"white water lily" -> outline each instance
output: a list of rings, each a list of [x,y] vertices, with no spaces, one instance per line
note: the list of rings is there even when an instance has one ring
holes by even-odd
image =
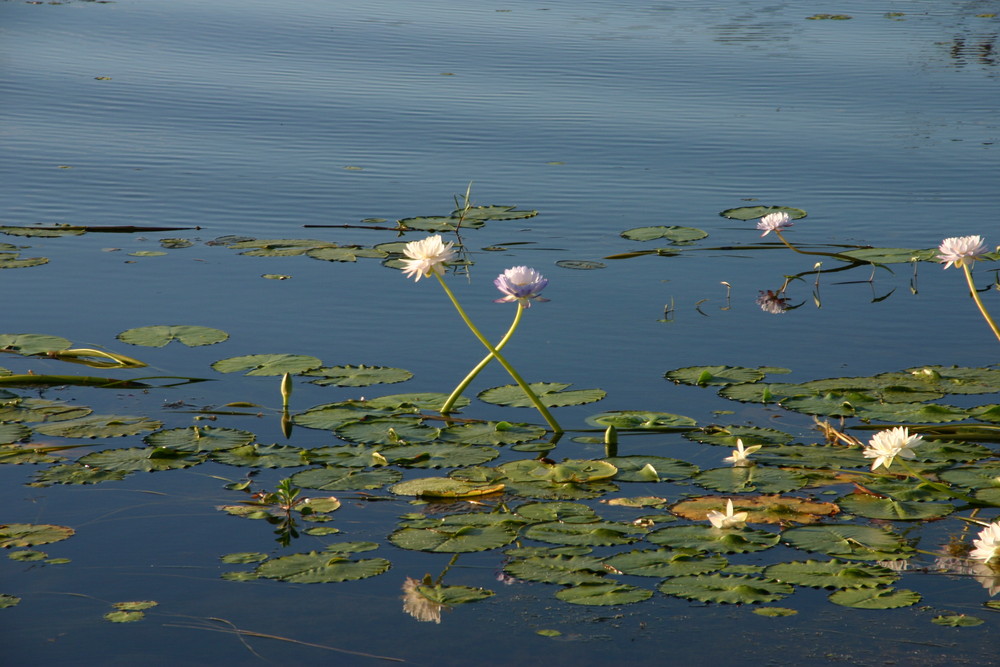
[[[749,460],[750,455],[761,449],[762,445],[753,445],[749,447],[744,447],[742,439],[737,438],[737,449],[732,450],[732,455],[723,459],[724,462],[729,462],[736,466],[748,466],[753,463]]]
[[[896,456],[906,459],[915,459],[914,447],[924,443],[923,439],[918,435],[910,435],[907,427],[896,427],[879,432],[870,440],[869,444],[863,451],[864,457],[875,459],[871,467],[873,471],[881,466],[888,469]]]
[[[983,528],[978,535],[978,539],[974,540],[974,548],[970,554],[970,558],[989,564],[996,565],[1000,565],[996,561],[1000,560],[1000,521],[994,521]]]
[[[793,226],[790,216],[787,212],[776,212],[763,216],[757,224],[757,229],[763,231],[762,237],[773,231],[776,233],[783,229]]]
[[[748,512],[744,512],[734,513],[734,508],[732,500],[728,499],[725,513],[714,510],[707,512],[707,518],[716,529],[741,528],[745,525],[746,520],[748,516]]]
[[[407,577],[402,587],[404,592],[403,598],[404,602],[403,611],[422,622],[432,622],[440,624],[441,620],[441,611],[444,605],[429,599],[422,594],[419,589],[422,581]]]
[[[403,253],[407,258],[402,260],[404,266],[403,275],[408,278],[414,275],[417,282],[422,277],[429,277],[433,274],[443,275],[445,270],[445,263],[454,259],[453,242],[444,243],[440,235],[434,235],[421,240],[408,243],[405,247]]]
[[[952,237],[944,239],[940,245],[937,259],[944,264],[945,270],[951,266],[962,267],[966,264],[972,265],[979,257],[987,252],[983,237],[976,235],[961,237]]]

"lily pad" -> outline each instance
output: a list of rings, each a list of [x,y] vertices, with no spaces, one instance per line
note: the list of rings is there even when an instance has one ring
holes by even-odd
[[[298,447],[273,444],[267,445],[255,444],[251,445],[244,445],[223,450],[216,450],[211,453],[212,460],[229,465],[245,467],[269,468],[297,467],[309,464],[307,456],[308,451]]]
[[[376,418],[349,423],[335,429],[336,436],[344,440],[361,444],[378,445],[403,445],[411,443],[427,443],[438,439],[441,430],[437,427],[424,424],[416,417],[399,416],[401,417]]]
[[[921,596],[913,590],[885,588],[855,588],[836,591],[829,596],[829,600],[834,603],[843,606],[864,609],[888,609],[912,606],[921,600]]]
[[[695,525],[664,527],[648,535],[646,540],[654,544],[674,549],[689,549],[722,553],[744,553],[765,550],[777,544],[780,538],[779,534],[761,530],[717,529],[711,526]]]
[[[210,327],[187,325],[158,325],[130,329],[118,334],[117,338],[125,343],[142,346],[153,347],[162,347],[175,340],[191,347],[215,344],[227,340],[230,335],[224,331]]]
[[[390,488],[391,492],[397,495],[411,495],[420,497],[439,498],[461,498],[482,496],[500,492],[504,490],[504,485],[496,483],[479,484],[450,478],[423,478],[410,480],[397,484]]]
[[[751,523],[764,523],[779,524],[798,523],[809,524],[814,523],[839,512],[838,506],[832,503],[813,501],[802,498],[765,495],[754,497],[742,497],[734,499],[734,512],[748,512],[746,522]],[[672,507],[671,511],[678,515],[692,520],[701,521],[707,520],[707,516],[710,511],[718,511],[726,505],[719,496],[705,496],[685,500]]]
[[[593,425],[602,427],[613,426],[620,430],[629,429],[652,430],[668,430],[678,428],[683,429],[696,426],[697,422],[693,419],[685,416],[662,412],[638,411],[612,411],[597,414],[587,418],[587,423]]]
[[[294,375],[303,373],[319,367],[323,364],[318,358],[304,355],[280,354],[256,354],[229,358],[213,362],[212,367],[219,372],[228,373],[247,371],[245,375],[254,376],[280,376],[286,373]]]
[[[954,505],[947,503],[939,503],[896,500],[888,497],[884,498],[862,493],[853,493],[836,501],[844,511],[864,517],[883,520],[902,521],[909,521],[937,519],[952,513],[955,509]]]
[[[751,383],[765,378],[765,373],[758,369],[742,367],[722,366],[693,366],[667,371],[665,378],[679,384],[685,384],[697,386],[724,385]]]
[[[334,430],[346,424],[368,418],[389,417],[398,412],[406,412],[417,413],[417,407],[411,407],[405,410],[395,410],[387,408],[379,408],[367,405],[367,402],[358,402],[348,401],[317,406],[307,411],[293,416],[294,425],[310,428],[326,430]]]
[[[680,226],[650,226],[630,229],[620,233],[623,238],[636,241],[647,241],[665,238],[676,244],[687,244],[707,237],[708,233],[700,229]]]
[[[785,583],[754,577],[716,574],[676,577],[662,582],[658,588],[665,594],[686,599],[704,602],[728,604],[750,604],[776,601],[793,593],[793,587]]]
[[[652,596],[652,591],[625,584],[613,583],[587,583],[560,590],[555,596],[562,601],[574,604],[607,606],[629,604],[646,600]]]
[[[595,460],[567,459],[558,463],[532,459],[525,459],[504,463],[496,468],[513,482],[533,482],[546,481],[556,483],[586,483],[610,479],[615,476],[618,470],[614,465],[605,461]]]
[[[871,526],[844,524],[829,524],[825,525],[796,527],[786,530],[782,535],[783,540],[792,546],[808,551],[823,553],[841,558],[868,560],[889,560],[907,558],[912,554],[913,549],[898,536],[886,530]]]
[[[510,562],[504,568],[504,572],[519,579],[531,581],[564,585],[576,585],[586,583],[600,583],[607,580],[607,572],[601,559],[589,556],[547,555],[549,556],[535,556]]]
[[[703,574],[720,570],[729,563],[724,556],[707,556],[699,552],[679,551],[668,549],[657,549],[655,550],[638,550],[617,554],[605,559],[606,564],[627,575],[658,577],[671,577]]]
[[[726,218],[746,221],[751,220],[765,216],[771,213],[782,212],[789,214],[791,219],[800,219],[806,217],[807,213],[801,209],[784,206],[745,206],[722,211],[719,215]]]
[[[216,451],[230,449],[241,446],[248,445],[254,441],[255,437],[253,433],[241,430],[208,426],[193,426],[159,431],[147,435],[143,440],[149,445],[156,447],[165,447],[190,452]]]
[[[255,569],[255,573],[261,577],[296,583],[324,583],[350,581],[372,577],[386,572],[392,565],[388,560],[380,558],[353,560],[326,551],[320,552],[313,551],[306,553],[295,554],[267,560]]]
[[[68,349],[71,345],[70,341],[62,337],[39,334],[0,334],[0,349],[24,355],[40,354],[50,351]]]
[[[727,468],[717,468],[703,471],[693,476],[692,481],[702,487],[724,493],[762,493],[766,494],[781,493],[802,488],[807,484],[807,480],[803,475],[787,470],[757,466],[740,466]]]
[[[154,431],[162,427],[162,422],[139,416],[111,415],[89,415],[89,416],[71,420],[46,423],[35,427],[36,432],[44,435],[71,438],[108,438],[135,435],[144,431]]]
[[[630,524],[617,523],[604,521],[585,524],[574,523],[570,524],[556,521],[529,526],[523,532],[524,538],[557,544],[592,546],[607,546],[629,544],[641,539],[643,531]]]
[[[403,382],[412,378],[412,373],[404,369],[388,367],[359,365],[359,366],[320,367],[304,374],[310,377],[319,377],[311,383],[322,386],[346,386],[361,387],[376,384],[387,384]]]
[[[496,448],[470,445],[443,443],[430,443],[382,448],[381,453],[390,464],[407,467],[420,468],[461,467],[481,464],[492,460],[499,456],[499,452]]]
[[[366,490],[377,489],[396,482],[402,478],[402,474],[397,470],[386,468],[369,471],[350,469],[345,469],[340,467],[309,468],[291,476],[290,480],[294,485],[306,488],[329,491]]]
[[[948,627],[974,627],[984,623],[983,619],[963,614],[954,614],[952,615],[940,615],[933,618],[932,623]]]
[[[43,399],[36,399],[26,398],[0,405],[0,421],[29,422],[59,422],[82,418],[92,413],[91,409],[84,406],[75,405]]]
[[[33,485],[44,486],[52,484],[92,484],[123,479],[129,472],[122,470],[106,470],[88,467],[78,463],[73,463],[53,467],[40,471],[35,476],[36,481]]]
[[[140,448],[109,449],[85,455],[78,460],[81,465],[108,471],[137,472],[150,472],[162,470],[186,468],[200,463],[202,459],[194,457],[185,452],[163,447],[138,447]]]
[[[601,400],[606,396],[606,392],[600,389],[566,390],[572,385],[565,383],[549,383],[539,382],[528,385],[545,407],[560,407],[574,405],[580,405]],[[484,402],[499,405],[513,407],[534,407],[533,403],[517,384],[497,387],[480,392],[477,397]]]
[[[68,527],[48,524],[33,524],[13,523],[0,525],[0,548],[27,547],[58,542],[67,539],[76,533],[73,529]]]
[[[483,526],[467,525],[443,525],[432,529],[402,528],[390,534],[388,539],[398,547],[411,550],[447,553],[464,553],[482,551],[498,548],[513,542],[517,535],[516,531],[504,525],[487,525]]]
[[[699,472],[698,468],[692,464],[680,460],[665,457],[633,455],[629,456],[607,457],[605,461],[615,466],[619,470],[613,479],[617,481],[636,482],[677,481],[686,479]]]
[[[855,588],[866,588],[889,585],[898,580],[899,575],[889,569],[879,566],[845,562],[835,559],[828,561],[817,561],[813,560],[779,563],[767,567],[764,572],[768,578],[790,584],[818,588],[834,588],[838,589]]]
[[[500,445],[513,444],[531,441],[543,437],[547,431],[543,428],[526,424],[513,424],[509,422],[482,422],[469,424],[453,425],[440,430],[439,439],[451,442],[482,445]]]
[[[518,515],[532,522],[545,522],[558,521],[568,523],[592,523],[600,519],[592,508],[580,503],[568,502],[537,502],[523,504],[517,507],[516,511]]]

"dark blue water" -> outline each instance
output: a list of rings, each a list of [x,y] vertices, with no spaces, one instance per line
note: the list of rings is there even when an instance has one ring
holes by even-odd
[[[514,204],[539,211],[537,218],[493,223],[464,237],[476,260],[471,281],[451,281],[470,313],[489,332],[503,332],[513,310],[493,304],[492,278],[509,265],[530,264],[550,278],[549,303],[531,308],[508,356],[529,378],[606,389],[604,402],[558,412],[571,425],[602,409],[661,409],[712,422],[714,409],[736,410],[733,422],[774,418],[785,428],[806,432],[803,419],[724,401],[708,391],[665,383],[663,371],[695,364],[789,367],[794,380],[875,373],[926,364],[986,366],[996,360],[996,342],[967,297],[960,273],[921,263],[915,294],[908,264],[877,272],[874,283],[833,284],[868,278],[868,269],[823,277],[816,308],[811,277],[788,288],[797,309],[777,317],[760,311],[754,298],[814,263],[787,250],[686,252],[678,256],[606,260],[608,255],[658,246],[620,239],[623,230],[648,225],[689,225],[709,232],[700,248],[756,243],[754,224],[720,218],[718,211],[751,203],[793,205],[810,213],[787,234],[797,243],[929,248],[951,235],[984,234],[991,248],[999,243],[997,17],[997,2],[774,2],[386,2],[129,0],[54,4],[0,2],[0,224],[137,225],[199,227],[170,233],[0,239],[52,260],[43,267],[2,272],[6,332],[52,333],[84,346],[110,346],[120,330],[152,324],[202,324],[232,333],[224,348],[118,350],[140,356],[164,374],[205,375],[212,360],[242,354],[282,352],[317,355],[327,363],[400,366],[416,373],[408,384],[370,392],[447,391],[482,354],[434,283],[410,284],[372,259],[344,265],[302,258],[251,258],[204,242],[228,234],[268,238],[301,237],[367,245],[396,240],[390,231],[302,228],[447,213],[471,181],[475,204]],[[202,471],[134,478],[118,491],[73,488],[25,489],[26,471],[5,467],[9,520],[95,525],[66,543],[75,565],[24,573],[20,564],[4,571],[55,597],[3,611],[19,663],[66,664],[127,633],[120,665],[161,654],[161,664],[251,663],[256,659],[231,635],[164,629],[167,618],[125,629],[97,623],[104,606],[61,594],[81,591],[110,600],[154,596],[173,613],[231,618],[240,627],[438,664],[562,664],[684,655],[724,664],[819,662],[842,651],[831,606],[782,626],[737,610],[715,611],[710,624],[686,603],[667,599],[617,618],[559,608],[585,628],[575,642],[557,642],[532,635],[553,611],[548,589],[528,591],[455,611],[440,628],[414,623],[397,610],[400,580],[444,567],[441,557],[412,553],[409,571],[330,589],[216,580],[216,554],[263,548],[264,531],[213,511],[227,496]],[[276,382],[227,378],[165,396],[117,396],[102,411],[150,411],[164,401],[276,403]],[[289,665],[345,658],[290,644],[267,644],[268,658]],[[372,521],[377,540],[401,509],[366,504],[351,537]],[[357,391],[303,386],[295,396],[301,407],[356,396]],[[526,653],[507,656],[508,640],[483,655],[477,638],[496,632],[517,637]],[[185,237],[195,244],[160,257],[130,257],[129,252],[159,249],[163,237]],[[940,646],[901,646],[931,665],[954,638],[940,629]],[[888,617],[870,635],[904,633],[911,617]],[[603,261],[607,269],[580,272],[555,265],[564,259]],[[280,440],[275,420],[238,426]],[[501,371],[489,369],[473,390],[507,382]],[[475,416],[509,419],[509,411],[479,403]],[[875,647],[851,654],[855,665],[877,660]],[[742,633],[717,642],[715,629],[735,624]],[[471,569],[496,567],[495,558],[468,557]],[[850,21],[806,19],[829,12],[850,14]],[[988,285],[991,265],[980,264],[976,276]],[[287,281],[262,280],[263,273],[290,274]],[[455,652],[442,657],[439,646],[457,641]],[[517,243],[502,253],[477,249]]]

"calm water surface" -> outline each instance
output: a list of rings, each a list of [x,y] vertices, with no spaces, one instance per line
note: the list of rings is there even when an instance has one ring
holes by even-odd
[[[605,389],[603,403],[560,410],[559,420],[580,428],[586,416],[603,410],[642,409],[681,413],[709,424],[724,409],[730,423],[768,423],[812,438],[802,417],[726,401],[707,391],[664,382],[665,370],[697,364],[788,367],[793,380],[876,373],[927,364],[984,366],[996,361],[996,343],[966,296],[960,275],[930,264],[879,271],[869,285],[867,270],[824,277],[816,308],[811,277],[788,288],[797,309],[776,317],[761,311],[753,300],[814,263],[781,247],[754,252],[710,251],[610,260],[606,256],[657,246],[625,240],[619,232],[647,225],[687,225],[708,231],[703,248],[757,243],[753,225],[718,216],[721,210],[754,203],[795,206],[810,213],[788,235],[802,244],[853,244],[928,249],[950,235],[982,234],[999,244],[997,1],[804,2],[553,2],[124,0],[51,4],[0,1],[0,223],[196,227],[171,233],[1,239],[52,261],[41,267],[2,272],[7,333],[48,333],[138,356],[164,375],[209,375],[219,381],[158,393],[47,392],[120,414],[153,414],[175,428],[191,421],[160,406],[181,399],[200,406],[244,400],[275,407],[277,380],[223,377],[207,368],[219,358],[274,351],[316,355],[326,363],[400,366],[416,374],[406,385],[365,389],[370,394],[449,390],[481,354],[434,283],[409,284],[373,259],[351,264],[245,256],[207,242],[219,237],[310,238],[368,245],[396,240],[391,231],[305,227],[448,213],[470,181],[476,204],[513,204],[540,212],[534,219],[490,223],[464,236],[476,262],[469,280],[451,280],[470,313],[489,332],[503,332],[512,310],[493,304],[492,277],[513,264],[531,264],[550,278],[549,303],[531,308],[508,356],[529,378]],[[426,664],[602,664],[610,660],[705,661],[731,665],[827,663],[954,664],[955,656],[991,665],[985,639],[997,622],[966,630],[937,628],[916,610],[883,615],[833,608],[822,593],[795,593],[800,616],[775,622],[740,609],[705,608],[668,598],[608,611],[554,604],[549,587],[499,584],[495,599],[454,610],[440,626],[417,623],[400,611],[401,579],[443,569],[446,557],[395,549],[391,573],[371,580],[327,586],[222,582],[219,554],[270,549],[268,531],[213,510],[233,498],[218,478],[237,479],[246,471],[205,466],[92,487],[25,488],[32,469],[1,467],[5,512],[0,521],[71,524],[79,534],[49,551],[74,560],[63,566],[2,565],[2,589],[25,600],[3,613],[5,659],[14,664],[78,664],[88,654],[107,664],[165,664],[375,662],[296,644],[254,641],[252,653],[231,635],[171,627],[214,616],[256,631]],[[201,324],[232,333],[226,345],[182,350],[122,347],[113,337],[127,328],[154,324]],[[381,540],[407,506],[370,503],[345,507],[335,519],[349,540]],[[99,622],[107,601],[154,598],[166,612],[129,627]],[[464,556],[448,583],[479,586],[500,566],[495,554]],[[928,605],[966,605],[985,596],[977,584],[949,583]],[[302,407],[359,396],[357,390],[300,386],[294,399]],[[218,425],[252,429],[261,442],[283,442],[275,419],[235,419]],[[158,257],[131,257],[170,236],[194,243]],[[511,419],[511,411],[477,402],[468,416]],[[298,431],[295,445],[330,445],[329,433]],[[561,268],[560,260],[601,261],[607,268],[589,271]],[[492,368],[479,377],[473,391],[507,382]],[[599,456],[599,449],[569,443],[564,456]],[[547,626],[564,630],[562,641],[534,635]],[[850,20],[806,20],[818,13],[848,13]],[[689,460],[705,465],[719,454],[691,451]],[[32,361],[37,372],[67,372],[58,365]],[[264,273],[288,274],[290,281],[262,280]],[[286,474],[264,471],[264,485]]]

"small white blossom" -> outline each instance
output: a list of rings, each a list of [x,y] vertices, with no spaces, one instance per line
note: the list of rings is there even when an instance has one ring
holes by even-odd
[[[970,554],[970,558],[989,564],[994,561],[1000,560],[1000,521],[995,521],[983,528],[978,535],[978,539],[974,540],[974,548]]]
[[[790,216],[787,212],[774,212],[762,217],[757,225],[757,229],[763,231],[762,238],[772,231],[777,232],[783,229],[793,226]]]
[[[925,442],[919,435],[910,435],[907,427],[897,427],[879,432],[870,440],[869,444],[863,451],[864,457],[875,459],[871,467],[873,471],[881,466],[889,468],[894,458],[898,456],[905,459],[911,459],[915,457],[913,448]]]
[[[944,239],[939,247],[939,254],[937,259],[944,264],[945,270],[951,266],[962,267],[967,263],[971,265],[974,261],[987,252],[983,237],[977,236],[953,237]]]
[[[745,447],[741,439],[737,439],[737,449],[732,450],[732,455],[723,459],[724,462],[729,462],[738,467],[752,465],[748,457],[760,449],[762,445],[753,445],[749,447]]]
[[[714,510],[707,512],[707,518],[716,529],[741,528],[745,525],[746,520],[748,516],[748,512],[744,512],[734,513],[734,508],[732,500],[728,499],[725,513]]]
[[[445,270],[445,263],[452,260],[454,256],[453,242],[444,243],[440,235],[433,235],[422,240],[408,243],[405,247],[403,253],[407,259],[403,259],[404,268],[403,272],[405,277],[415,276],[416,282],[422,277],[429,277],[433,274],[443,275]]]

